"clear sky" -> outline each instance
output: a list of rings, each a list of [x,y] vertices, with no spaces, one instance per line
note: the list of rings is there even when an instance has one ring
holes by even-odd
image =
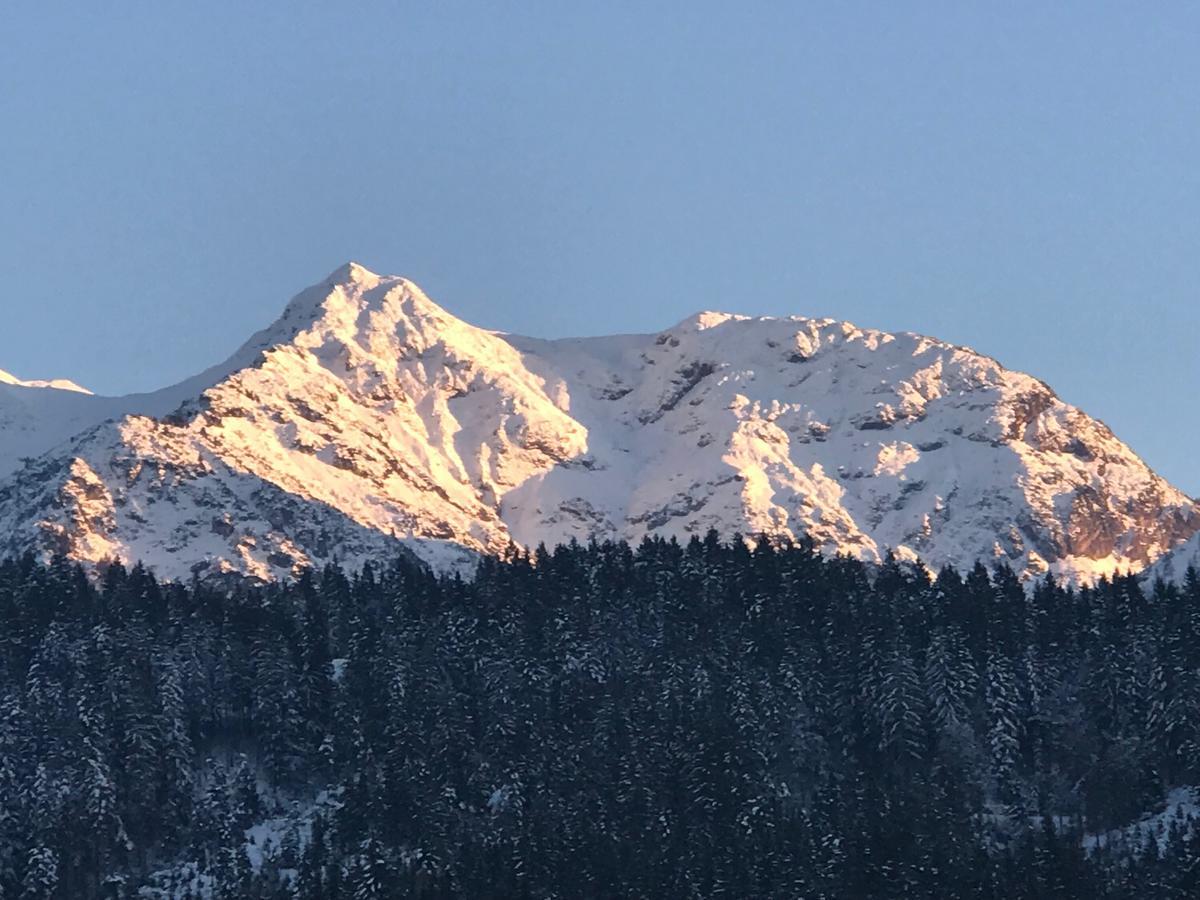
[[[832,316],[883,329],[920,331],[976,348],[1044,379],[1065,398],[1104,420],[1164,475],[1200,495],[1200,12],[1193,3],[515,3],[35,3],[16,0],[0,12],[0,367],[25,378],[68,377],[105,394],[157,387],[215,363],[279,313],[290,296],[347,260],[414,279],[449,310],[479,325],[546,337],[660,329],[699,309]]]

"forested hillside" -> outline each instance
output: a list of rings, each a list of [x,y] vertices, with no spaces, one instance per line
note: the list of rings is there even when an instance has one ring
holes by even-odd
[[[1200,833],[1181,815],[1142,840],[1126,828],[1160,809],[1170,789],[1200,783],[1200,579],[1144,590],[1130,577],[1075,591],[1043,583],[1029,593],[1007,568],[937,575],[891,561],[877,569],[798,546],[723,544],[714,535],[703,541],[573,546],[483,562],[474,581],[438,577],[403,560],[349,574],[333,567],[268,587],[161,584],[140,568],[109,567],[95,583],[65,560],[44,567],[27,557],[0,568],[0,898],[168,896],[347,898],[386,897],[992,897],[1200,897]]]

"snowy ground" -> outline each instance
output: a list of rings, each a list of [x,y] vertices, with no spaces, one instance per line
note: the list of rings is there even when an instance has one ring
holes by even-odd
[[[1179,787],[1170,791],[1166,799],[1165,808],[1160,812],[1148,815],[1138,822],[1122,828],[1096,834],[1086,834],[1083,839],[1083,847],[1089,852],[1102,848],[1121,847],[1137,853],[1150,839],[1157,840],[1160,852],[1165,848],[1171,826],[1176,825],[1189,831],[1195,828],[1200,815],[1200,787]]]
[[[325,790],[310,800],[275,800],[271,816],[245,830],[244,851],[251,869],[257,874],[267,860],[279,860],[288,840],[292,841],[295,854],[302,854],[311,838],[313,820],[321,812],[336,808],[338,799]],[[159,870],[147,877],[146,882],[139,890],[138,896],[150,900],[181,900],[195,896],[208,900],[213,894],[212,878],[204,872],[199,862],[190,859]],[[295,866],[282,865],[279,870],[280,879],[292,881],[298,872]]]

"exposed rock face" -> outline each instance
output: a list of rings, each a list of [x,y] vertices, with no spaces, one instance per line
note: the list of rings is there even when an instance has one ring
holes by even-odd
[[[468,566],[474,554],[541,542],[739,532],[813,536],[824,548],[875,561],[890,548],[935,566],[1001,557],[1029,576],[1048,571],[1073,579],[1144,568],[1200,531],[1200,508],[1152,472],[1102,424],[1060,401],[1045,384],[960,347],[912,334],[886,334],[831,320],[757,319],[705,312],[657,335],[546,341],[490,333],[455,319],[403,278],[382,278],[351,264],[295,298],[275,324],[254,337],[226,363],[158,394],[113,399],[26,385],[0,385],[0,552],[58,550],[85,561],[142,559],[169,577],[237,571],[268,579],[334,558],[351,562],[406,546],[438,567]]]

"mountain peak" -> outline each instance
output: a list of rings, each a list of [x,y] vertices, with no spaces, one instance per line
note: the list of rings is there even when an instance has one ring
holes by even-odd
[[[382,277],[351,260],[337,268],[324,279],[297,294],[290,300],[277,320],[249,341],[247,346],[261,347],[274,343],[288,342],[297,334],[330,317],[345,317],[354,315],[353,307],[358,307],[362,298],[370,293],[376,293],[379,287],[405,284],[404,280],[397,277]]]
[[[293,297],[278,320],[250,342],[257,347],[275,343],[289,343],[301,333],[310,332],[343,341],[363,342],[390,329],[400,334],[420,325],[420,330],[434,330],[449,325],[466,325],[429,298],[415,283],[401,276],[377,274],[354,262],[348,262],[331,273],[325,280],[306,289]]]
[[[43,388],[67,391],[91,395],[91,391],[68,379],[30,380],[22,380],[8,372],[0,369],[0,384],[6,384],[20,387]]]
[[[377,282],[381,280],[380,276],[355,261],[351,260],[336,268],[324,281],[328,284],[344,284],[349,283],[362,284],[370,282]]]
[[[720,326],[731,321],[749,321],[752,317],[744,315],[712,310],[704,310],[694,314],[681,321],[672,331],[701,331]]]

